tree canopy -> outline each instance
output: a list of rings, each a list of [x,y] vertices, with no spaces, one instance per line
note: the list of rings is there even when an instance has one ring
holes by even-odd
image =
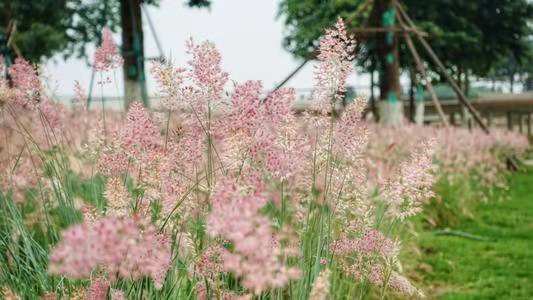
[[[530,24],[533,17],[533,5],[526,0],[480,0],[476,1],[464,0],[432,1],[403,0],[401,3],[416,25],[429,34],[429,42],[446,66],[455,72],[457,69],[470,70],[474,75],[483,76],[499,61],[512,56],[517,62],[526,63],[529,56],[530,47],[525,38],[531,34]],[[286,49],[300,57],[308,57],[322,34],[323,28],[332,26],[338,16],[348,19],[359,8],[363,0],[342,1],[298,0],[284,0],[280,2],[279,13],[286,25],[284,44]],[[347,26],[353,28],[371,24],[372,20],[368,20],[370,11],[360,17],[350,21]],[[366,39],[369,43],[361,50],[371,52],[372,39]],[[361,55],[362,60],[369,56]]]
[[[458,68],[471,70],[476,75],[485,76],[491,68],[501,60],[507,60],[511,58],[519,64],[526,63],[529,57],[530,45],[524,39],[532,33],[528,23],[533,19],[533,5],[526,0],[487,0],[469,1],[463,0],[441,1],[427,1],[405,0],[405,4],[411,17],[418,21],[418,25],[429,33],[431,45],[448,67],[454,66]]]
[[[105,25],[115,29],[119,20],[118,1],[97,1],[69,0],[41,0],[35,1],[13,0],[0,0],[0,9],[2,16],[1,32],[5,33],[9,22],[16,22],[16,30],[13,36],[14,43],[24,57],[33,62],[38,62],[42,59],[49,58],[57,53],[62,53],[66,57],[74,55],[80,57],[85,56],[85,44],[98,41],[99,34]]]
[[[98,0],[94,1],[76,0],[36,0],[32,1],[22,0],[0,0],[0,33],[5,35],[9,22],[16,22],[16,31],[13,37],[13,41],[24,57],[33,62],[38,62],[59,53],[67,57],[73,56],[80,57],[86,57],[86,44],[99,42],[102,27],[109,26],[114,32],[118,29],[120,22],[120,2],[133,0]],[[187,0],[185,4],[192,7],[209,7],[210,1],[206,0]],[[159,0],[143,0],[145,4],[157,5]]]

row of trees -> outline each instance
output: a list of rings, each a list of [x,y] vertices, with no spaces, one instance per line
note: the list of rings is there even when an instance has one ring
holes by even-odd
[[[533,5],[527,0],[458,0],[434,1],[402,0],[401,3],[419,28],[428,33],[430,43],[447,68],[464,88],[468,87],[468,80],[471,76],[497,78],[505,77],[513,81],[517,73],[530,73],[533,56],[530,25],[533,17]],[[127,97],[139,97],[143,90],[142,84],[144,71],[144,61],[141,4],[157,5],[159,0],[38,0],[34,1],[16,0],[0,0],[0,31],[5,35],[9,24],[15,22],[17,27],[13,37],[13,44],[21,55],[35,63],[59,53],[65,56],[87,57],[86,48],[87,43],[98,43],[103,26],[108,26],[113,30],[122,29],[122,52],[125,59],[124,69]],[[286,49],[299,57],[311,58],[324,28],[332,26],[338,16],[347,20],[349,28],[396,26],[391,0],[374,0],[370,9],[363,10],[362,6],[367,0],[333,1],[305,0],[281,0],[279,7],[279,16],[285,21],[286,33],[283,43]],[[382,92],[381,99],[391,98],[390,90],[399,90],[398,74],[394,74],[394,68],[398,67],[405,70],[412,68],[412,61],[397,33],[391,37],[383,33],[358,35],[361,42],[358,48],[358,66],[367,71],[381,71],[379,84]],[[187,0],[186,5],[193,7],[209,7],[211,0]],[[4,47],[4,53],[14,49]],[[433,74],[435,80],[440,80],[438,74]],[[354,13],[362,11],[357,17],[353,17]]]

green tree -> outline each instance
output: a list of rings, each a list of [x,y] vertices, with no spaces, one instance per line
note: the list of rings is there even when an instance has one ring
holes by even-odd
[[[517,60],[514,55],[509,55],[501,57],[493,65],[489,71],[487,76],[493,83],[493,91],[494,89],[495,81],[500,80],[507,80],[509,83],[510,91],[513,92],[515,81],[517,77],[526,84],[526,89],[527,91],[529,86],[527,85],[531,83],[531,74],[533,74],[533,65],[530,63],[533,62],[533,40],[528,39],[524,42],[529,45],[529,51],[524,55],[522,60]]]
[[[463,0],[441,1],[427,1],[403,0],[408,13],[413,19],[418,21],[417,25],[429,33],[429,41],[438,56],[461,84],[465,87],[468,80],[468,74],[483,77],[489,75],[489,71],[503,61],[513,62],[517,65],[523,65],[528,63],[531,46],[526,39],[531,33],[530,23],[533,17],[533,5],[526,0],[487,0],[469,1]]]
[[[125,61],[124,66],[125,98],[130,101],[145,98],[144,77],[144,62],[143,39],[141,5],[157,5],[160,0],[98,0],[94,1],[76,0],[0,0],[0,34],[6,37],[9,24],[16,24],[16,29],[12,37],[14,48],[25,58],[33,62],[40,62],[57,54],[61,54],[66,58],[73,56],[87,58],[86,45],[90,43],[99,43],[101,31],[105,25],[115,31],[121,27],[122,37],[122,51]],[[187,0],[186,5],[193,7],[209,7],[210,0]]]
[[[115,31],[120,20],[120,15],[118,9],[118,1],[97,1],[69,0],[38,0],[34,1],[14,0],[0,0],[0,12],[1,16],[0,27],[0,33],[5,35],[9,24],[15,21],[16,27],[13,37],[14,45],[25,59],[37,63],[58,53],[63,54],[66,58],[72,56],[87,57],[86,44],[98,42],[100,33],[104,26],[109,26]]]
[[[491,68],[503,57],[511,57],[519,62],[527,62],[530,45],[524,42],[526,37],[532,33],[530,25],[533,15],[533,5],[526,0],[458,0],[436,1],[402,0],[401,3],[418,27],[429,33],[429,42],[443,62],[456,78],[465,80],[468,74],[479,76],[486,76]],[[360,17],[352,20],[350,16],[359,9],[363,0],[322,1],[318,0],[284,0],[280,2],[279,15],[283,17],[286,27],[284,42],[285,48],[297,56],[304,57],[312,57],[312,52],[325,27],[331,27],[338,16],[349,20],[348,29],[364,26],[383,26],[383,7],[389,4],[390,0],[374,0],[374,10],[369,10]],[[378,64],[377,69],[387,62],[380,52],[382,48],[383,34],[372,35],[365,35],[364,44],[359,48],[358,63],[367,69],[375,67],[374,60]],[[390,85],[391,76],[381,76],[389,79],[380,81],[381,91],[390,91],[383,85]],[[401,67],[408,68],[410,63],[408,59],[400,59]],[[400,47],[400,58],[407,57],[404,49]],[[387,99],[387,95],[381,95],[381,99]]]

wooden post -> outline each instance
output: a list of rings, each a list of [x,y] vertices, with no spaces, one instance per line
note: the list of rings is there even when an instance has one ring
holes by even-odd
[[[523,115],[522,113],[518,113],[519,127],[519,132],[522,133],[523,133],[523,123],[524,123],[523,121],[524,117],[523,119]]]
[[[490,127],[493,125],[492,112],[490,111],[488,111],[486,115],[487,119],[487,126]]]
[[[456,125],[456,113],[452,111],[450,114],[450,122],[448,122],[452,125]]]
[[[529,111],[527,114],[527,135],[528,137],[531,136],[531,114]]]
[[[278,90],[283,86],[293,77],[308,63],[310,59],[305,59],[301,64],[297,66],[295,70],[294,70],[282,81],[268,94],[270,94]],[[263,100],[265,100],[269,97],[265,97],[265,99]]]
[[[509,111],[507,113],[507,126],[509,131],[513,131],[512,117],[512,113],[513,112]]]
[[[464,126],[468,124],[468,122],[471,118],[471,114],[469,113],[467,108],[463,105],[461,107],[461,126]]]

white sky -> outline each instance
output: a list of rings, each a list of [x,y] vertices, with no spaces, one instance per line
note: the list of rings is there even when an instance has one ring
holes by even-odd
[[[230,73],[230,79],[240,82],[251,79],[263,81],[264,87],[270,89],[283,79],[301,62],[282,48],[283,28],[282,19],[276,19],[278,8],[278,0],[216,0],[210,9],[191,9],[185,6],[183,0],[163,0],[159,7],[150,7],[149,11],[160,40],[165,55],[172,58],[177,65],[184,65],[189,58],[185,54],[184,44],[187,38],[192,37],[197,41],[208,39],[214,42],[221,53],[223,69]],[[59,96],[72,95],[74,80],[78,80],[87,91],[89,90],[91,71],[84,61],[72,59],[65,62],[59,59],[46,63],[49,87]],[[309,64],[287,84],[297,88],[311,88],[313,81],[313,65]],[[145,56],[158,56],[158,50],[146,20],[144,20],[145,44]],[[122,75],[120,70],[109,76],[117,82],[104,88],[103,94],[109,96],[122,95]],[[353,85],[369,85],[368,76],[360,77],[353,75],[348,82]],[[148,93],[152,94],[157,90],[152,80],[148,78]],[[92,91],[96,95],[102,94],[99,87],[95,86]],[[119,43],[119,36],[115,35],[115,40]],[[90,46],[89,54],[95,47]]]

